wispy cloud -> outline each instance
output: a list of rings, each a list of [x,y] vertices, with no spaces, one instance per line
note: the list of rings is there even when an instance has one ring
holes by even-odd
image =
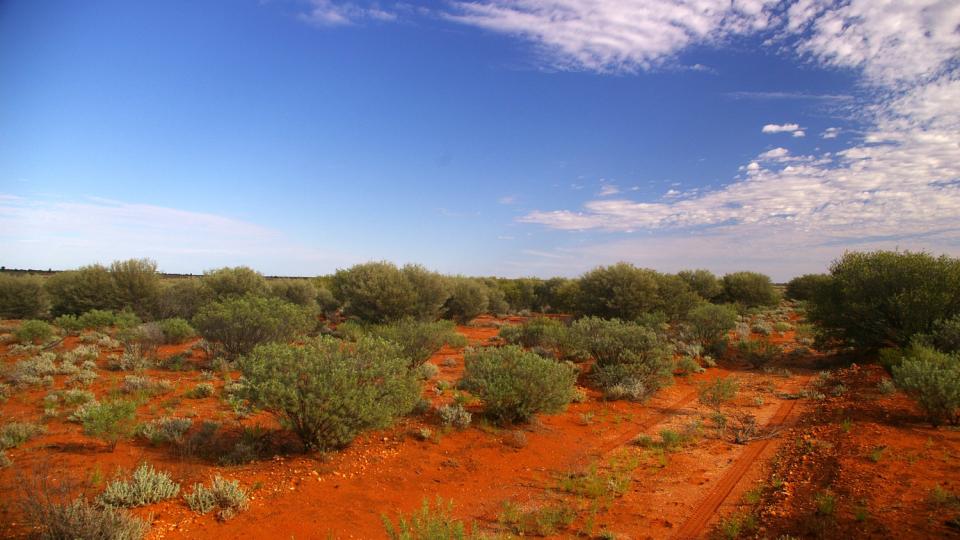
[[[516,195],[507,195],[499,198],[498,203],[502,205],[511,205],[516,204],[518,199]]]
[[[841,128],[835,127],[829,127],[820,134],[823,139],[832,139],[836,138],[839,134]]]
[[[738,91],[736,92],[730,92],[726,94],[729,98],[738,99],[767,100],[806,100],[836,102],[842,102],[854,99],[854,96],[846,94],[814,94],[802,92],[753,91]]]
[[[598,194],[599,196],[604,197],[614,195],[620,193],[619,187],[613,184],[607,183],[603,183],[600,190]]]
[[[784,124],[767,124],[762,127],[762,133],[770,134],[785,133],[789,133],[794,137],[805,137],[805,132],[798,124],[792,123],[786,123]]]
[[[310,6],[308,10],[300,15],[301,20],[319,26],[343,26],[366,20],[381,21],[393,21],[397,19],[397,13],[383,9],[376,2],[364,4],[348,1],[344,2],[333,0],[310,0]]]

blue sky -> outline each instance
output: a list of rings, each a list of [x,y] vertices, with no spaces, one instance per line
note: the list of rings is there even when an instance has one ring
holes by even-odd
[[[896,248],[960,254],[960,83],[958,75],[960,7],[945,1],[851,2],[743,0],[690,3],[677,0],[493,0],[410,3],[279,0],[42,2],[9,0],[0,6],[0,263],[10,267],[63,268],[130,257],[153,257],[164,271],[192,272],[244,263],[269,274],[314,275],[371,259],[421,263],[444,272],[483,275],[576,275],[596,265],[624,260],[665,271],[702,266],[720,273],[741,269],[763,270],[778,279],[824,268],[846,249]]]

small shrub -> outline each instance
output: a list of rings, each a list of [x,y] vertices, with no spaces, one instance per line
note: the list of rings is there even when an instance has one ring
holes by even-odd
[[[577,372],[574,367],[546,359],[515,346],[507,346],[499,348],[485,348],[468,352],[465,358],[466,368],[462,382],[463,387],[476,395],[484,402],[484,413],[495,421],[503,423],[526,422],[537,412],[555,412],[564,408],[572,399]]]
[[[434,364],[427,362],[425,362],[417,368],[417,373],[419,378],[426,380],[431,379],[439,374],[439,368]]]
[[[508,528],[515,534],[522,536],[552,536],[571,525],[577,514],[573,508],[567,505],[552,505],[544,506],[530,510],[524,510],[514,503],[507,501],[503,504],[498,520],[500,524]]]
[[[400,346],[404,354],[408,358],[411,369],[421,365],[425,362],[445,345],[462,347],[466,345],[466,338],[457,332],[454,324],[450,321],[422,322],[409,318],[396,322],[368,327],[368,333],[392,341]]]
[[[116,316],[112,311],[106,310],[93,309],[83,313],[78,317],[77,322],[81,329],[90,329],[101,330],[115,325],[116,320]]]
[[[739,387],[739,383],[736,378],[730,377],[724,378],[716,377],[712,382],[701,385],[699,389],[699,401],[703,404],[717,411],[720,409],[721,405],[733,399],[737,394]]]
[[[440,406],[438,410],[441,424],[445,426],[452,426],[458,429],[465,429],[471,424],[472,416],[470,412],[465,409],[462,404],[457,403]]]
[[[39,532],[39,537],[45,540],[73,540],[78,539],[141,540],[147,533],[150,527],[146,522],[134,516],[124,509],[102,506],[98,504],[91,504],[81,497],[69,503],[53,501],[34,496],[33,500],[27,503],[27,515]]]
[[[596,361],[591,376],[610,399],[626,398],[639,401],[647,398],[672,379],[672,367],[671,348],[655,331],[634,323],[588,317],[575,322],[572,329],[580,335],[585,348]]]
[[[79,408],[74,414],[82,422],[84,434],[102,439],[109,444],[112,450],[120,439],[127,436],[133,431],[133,422],[135,418],[136,404],[131,401],[117,400],[99,403],[92,402]],[[82,415],[78,413],[82,410]]]
[[[38,320],[27,320],[22,323],[15,333],[16,339],[21,343],[44,343],[51,339],[55,333],[55,328],[45,322]]]
[[[200,399],[212,396],[215,390],[213,384],[209,383],[199,383],[185,394],[186,397],[193,399]]]
[[[204,286],[211,291],[216,300],[221,301],[232,298],[237,298],[249,295],[262,296],[268,292],[268,285],[263,275],[248,267],[241,266],[231,268],[227,267],[205,272],[201,279]]]
[[[779,300],[779,295],[768,276],[754,272],[736,272],[722,276],[723,297],[727,302],[741,304],[748,307],[775,306]]]
[[[817,513],[824,516],[832,516],[836,509],[836,497],[830,492],[825,491],[818,493],[815,497],[815,502],[817,509]]]
[[[935,322],[931,333],[931,341],[934,346],[943,352],[952,353],[960,353],[960,314],[956,314],[952,318],[939,320]]]
[[[190,324],[185,320],[181,318],[172,318],[159,321],[159,327],[163,335],[164,342],[168,344],[176,344],[181,343],[195,336],[196,332]]]
[[[737,350],[740,356],[754,368],[760,368],[765,366],[777,358],[782,355],[782,349],[777,345],[766,339],[758,339],[756,340],[742,340],[737,343]]]
[[[433,509],[427,499],[423,500],[422,506],[407,517],[399,516],[396,526],[386,515],[382,517],[387,536],[391,540],[425,540],[472,539],[481,537],[468,534],[467,530],[463,522],[452,518],[453,502],[444,500],[438,497]]]
[[[915,345],[908,350],[900,365],[893,367],[893,378],[896,384],[915,399],[926,414],[928,419],[935,427],[944,421],[955,425],[960,423],[960,356],[946,354],[925,346]]]
[[[281,423],[296,433],[307,447],[328,450],[342,447],[350,443],[361,430],[388,425],[395,417],[409,412],[420,397],[419,383],[398,346],[386,341],[364,336],[354,343],[346,344],[333,338],[324,336],[305,343],[302,347],[282,344],[261,345],[238,362],[247,384],[246,395],[254,403],[280,417]]]
[[[37,436],[46,432],[46,428],[42,425],[23,422],[11,422],[0,427],[0,450],[14,448],[24,443]]]
[[[136,375],[127,375],[124,379],[120,389],[125,393],[131,393],[142,392],[152,395],[156,395],[168,392],[173,389],[173,385],[170,381],[163,379],[155,380],[148,376]]]
[[[219,342],[228,356],[233,357],[249,353],[257,345],[269,342],[286,342],[312,328],[315,322],[307,311],[300,307],[276,298],[264,298],[252,296],[244,296],[211,303],[200,309],[193,321],[193,325],[205,339]]]
[[[97,499],[100,504],[107,506],[131,508],[145,505],[176,497],[181,487],[169,477],[168,473],[156,471],[153,467],[143,463],[134,471],[130,480],[117,479],[107,486],[105,490]]]
[[[888,378],[885,378],[877,384],[877,389],[880,393],[884,395],[888,395],[893,394],[896,390],[896,385],[893,380]]]
[[[690,356],[683,356],[677,363],[676,368],[682,375],[686,375],[700,373],[705,371],[696,360],[696,359]]]
[[[135,435],[149,440],[152,444],[173,443],[178,443],[182,442],[184,436],[193,424],[192,420],[188,418],[163,417],[138,425],[135,431]]]
[[[227,520],[238,512],[247,509],[249,502],[249,497],[246,491],[241,488],[237,480],[226,480],[218,474],[212,480],[210,489],[199,483],[194,485],[193,491],[183,496],[190,509],[201,514],[205,514],[216,509],[218,519]]]
[[[42,354],[18,361],[12,368],[7,375],[8,379],[15,385],[19,386],[42,385],[51,385],[53,382],[52,376],[58,373],[59,369],[55,363],[56,355],[53,353],[42,353]]]

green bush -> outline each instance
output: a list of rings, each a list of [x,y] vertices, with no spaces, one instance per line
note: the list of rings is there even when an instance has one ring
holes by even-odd
[[[141,540],[147,533],[150,527],[146,522],[134,516],[124,509],[103,506],[90,503],[81,497],[69,503],[65,503],[43,499],[34,494],[31,501],[25,505],[28,518],[35,525],[39,538],[46,540],[75,540],[79,539],[112,540]]]
[[[0,319],[34,319],[47,317],[50,309],[50,301],[44,286],[43,278],[31,275],[19,276],[5,274],[0,274]]]
[[[176,278],[162,281],[159,298],[158,316],[162,318],[181,318],[191,320],[200,308],[214,299],[214,292],[203,283],[202,279],[192,278]]]
[[[74,324],[81,329],[92,329],[101,330],[113,326],[116,321],[116,316],[111,310],[104,310],[94,309],[85,312],[77,317],[75,323],[70,322],[70,326],[75,327]],[[55,319],[66,325],[72,315],[68,315]]]
[[[445,316],[464,324],[487,311],[489,302],[488,289],[483,283],[471,278],[457,277],[451,278],[450,295],[444,307]]]
[[[165,344],[176,344],[181,343],[195,336],[196,332],[189,322],[180,318],[172,318],[159,321],[159,327],[163,335]]]
[[[185,397],[193,399],[200,399],[212,396],[214,392],[214,388],[213,384],[206,382],[208,383],[200,383],[185,394]]]
[[[446,285],[442,277],[419,266],[409,265],[401,269],[386,261],[354,265],[349,269],[337,270],[331,281],[333,295],[342,303],[344,314],[367,322],[380,323],[398,320],[407,317],[428,321],[435,320],[448,295]]]
[[[738,315],[735,307],[730,305],[703,304],[691,310],[688,315],[687,322],[691,338],[708,350],[716,351],[722,345],[726,343],[728,333],[736,327]]]
[[[220,343],[228,356],[233,357],[248,353],[259,344],[273,341],[285,342],[312,329],[316,323],[310,313],[300,307],[276,298],[267,298],[252,296],[243,296],[212,303],[202,307],[192,321],[193,325],[205,339]]]
[[[153,467],[143,462],[133,473],[130,480],[117,479],[109,484],[101,495],[97,499],[99,503],[105,506],[131,508],[145,505],[176,497],[180,489],[179,484],[173,481],[168,473],[156,471]]]
[[[638,268],[630,264],[621,262],[611,266],[597,268],[584,274],[579,280],[579,311],[584,315],[627,320],[635,320],[643,314],[655,310],[661,302],[658,289],[659,274],[653,270]]]
[[[28,441],[33,438],[46,432],[46,428],[38,424],[23,422],[10,422],[0,427],[0,450],[14,448]]]
[[[511,307],[507,300],[504,292],[497,283],[495,279],[484,279],[479,280],[486,288],[487,306],[485,311],[494,315],[503,315],[510,312]]]
[[[740,304],[747,307],[775,306],[779,301],[779,295],[768,276],[754,272],[734,272],[723,276],[722,280],[723,290],[723,297],[727,302]]]
[[[312,312],[317,310],[317,290],[311,281],[307,279],[273,279],[268,282],[271,295],[307,309]]]
[[[578,309],[578,305],[580,293],[578,280],[563,278],[551,278],[539,284],[536,289],[536,308],[543,311],[548,311],[556,313],[573,313]]]
[[[193,424],[192,420],[188,418],[167,417],[163,417],[138,425],[135,431],[135,435],[149,440],[152,444],[171,443],[180,443],[183,439],[183,437]]]
[[[199,483],[194,485],[193,493],[185,494],[184,498],[190,509],[201,514],[205,514],[217,508],[219,519],[227,520],[238,512],[247,509],[249,502],[249,497],[246,491],[241,488],[237,480],[225,480],[218,474],[213,478],[210,489]]]
[[[931,341],[933,345],[941,351],[955,353],[960,352],[960,313],[949,319],[939,320],[934,323],[934,327],[931,334]]]
[[[133,432],[136,413],[136,402],[121,400],[102,402],[92,402],[83,406],[83,414],[81,420],[85,434],[102,439],[113,449],[121,438],[128,436]]]
[[[583,348],[579,334],[571,330],[569,326],[560,321],[546,317],[534,317],[518,325],[505,325],[500,328],[499,335],[508,343],[522,346],[529,349],[540,348],[548,350],[558,358],[566,360],[583,360],[587,355]]]
[[[142,318],[150,318],[155,315],[159,307],[160,291],[160,277],[157,271],[157,263],[149,259],[130,259],[125,261],[116,261],[112,263],[109,270],[114,283],[117,303],[117,307],[130,310]]]
[[[943,353],[922,345],[914,345],[906,350],[901,362],[892,368],[893,379],[896,385],[915,398],[926,414],[929,421],[935,426],[945,422],[956,425],[960,422],[960,355]]]
[[[307,447],[322,450],[336,449],[348,445],[361,430],[387,426],[395,417],[410,412],[420,397],[420,389],[415,373],[408,368],[408,360],[397,345],[377,338],[362,337],[354,343],[346,343],[330,337],[320,337],[301,346],[278,344],[261,345],[238,362],[246,380],[245,394],[254,403],[279,417],[283,425],[296,433]]]
[[[569,364],[557,362],[526,351],[519,347],[513,345],[496,348],[482,348],[469,351],[465,357],[465,371],[461,386],[480,398],[484,404],[484,414],[496,422],[504,423],[527,422],[538,412],[556,412],[562,409],[572,400],[577,373],[576,368]]]
[[[269,290],[266,279],[258,272],[248,267],[239,266],[234,268],[227,267],[205,272],[201,279],[203,284],[209,289],[216,300],[223,300],[251,295],[264,296]]]
[[[691,310],[704,303],[703,298],[684,280],[676,275],[666,274],[657,274],[657,295],[658,299],[653,312],[662,313],[667,321],[680,321],[686,319]]]
[[[782,355],[782,349],[777,345],[766,339],[759,339],[755,340],[745,339],[737,342],[737,353],[754,368],[758,368],[763,367]]]
[[[852,346],[863,351],[874,351],[886,347],[906,347],[917,334],[931,334],[937,321],[950,319],[960,313],[960,259],[943,256],[937,258],[925,253],[878,251],[869,253],[849,252],[830,266],[831,280],[818,290],[808,307],[808,319],[819,325],[827,339],[841,345]]]
[[[45,286],[52,303],[51,312],[54,317],[65,314],[80,314],[93,309],[115,309],[118,305],[118,294],[115,283],[108,269],[101,265],[89,265],[77,270],[57,273],[47,278]]]
[[[708,301],[714,300],[723,292],[723,288],[719,279],[711,272],[705,269],[697,269],[695,270],[685,270],[678,272],[677,276],[686,282],[691,289],[696,292],[699,296]]]
[[[831,277],[827,274],[806,274],[794,278],[789,281],[786,286],[785,293],[786,298],[793,300],[806,301],[813,299],[819,289],[829,284]]]
[[[54,336],[56,330],[49,324],[39,320],[29,320],[23,322],[15,332],[15,336],[18,342],[23,343],[44,343]]]
[[[429,501],[424,499],[421,508],[411,513],[409,517],[400,516],[396,525],[386,516],[382,517],[387,536],[391,540],[456,540],[475,539],[479,540],[482,536],[468,533],[462,521],[454,519],[452,515],[453,501],[446,502],[438,497],[435,508],[431,508]]]
[[[454,324],[450,321],[422,322],[412,319],[404,319],[399,321],[387,324],[370,326],[367,331],[371,334],[393,342],[400,346],[405,357],[409,359],[409,365],[412,370],[425,362],[445,345],[458,346],[465,346],[467,342],[465,337],[457,332]]]
[[[614,399],[627,398],[639,401],[645,399],[672,380],[672,349],[659,334],[650,328],[633,323],[589,317],[574,322],[573,328],[581,337],[584,347],[596,361],[591,376],[608,397]]]

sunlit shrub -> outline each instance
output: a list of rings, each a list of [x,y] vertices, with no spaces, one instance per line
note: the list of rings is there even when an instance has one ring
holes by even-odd
[[[694,270],[685,270],[678,272],[677,276],[688,284],[692,290],[705,300],[711,301],[717,298],[723,292],[723,288],[719,279],[711,272],[705,269],[698,269]]]
[[[55,331],[54,327],[43,321],[37,320],[27,320],[22,323],[15,333],[16,339],[21,343],[43,343],[49,340],[54,335]]]
[[[101,265],[89,265],[77,270],[57,273],[47,278],[45,286],[51,300],[51,312],[54,317],[65,314],[80,314],[93,309],[102,309],[106,310],[115,309],[118,305],[116,285],[108,269]]]
[[[227,267],[205,272],[201,279],[203,284],[210,290],[215,298],[222,301],[227,299],[241,297],[248,295],[265,295],[269,289],[267,282],[263,275],[248,267],[240,266],[232,268]]]
[[[922,345],[915,345],[908,348],[899,364],[892,367],[893,378],[896,385],[915,398],[926,414],[929,421],[935,426],[945,422],[956,425],[960,422],[960,355],[943,353]]]
[[[331,281],[333,295],[342,303],[344,314],[367,322],[378,323],[393,321],[408,317],[428,321],[435,320],[448,296],[447,287],[442,276],[415,265],[408,265],[401,269],[386,261],[359,264],[347,269],[337,270]]]
[[[97,499],[100,504],[106,506],[130,508],[150,504],[175,497],[180,490],[180,486],[170,478],[168,473],[156,471],[153,467],[143,463],[135,470],[129,480],[118,479],[110,483]]]
[[[201,514],[205,514],[216,509],[218,519],[227,520],[238,512],[246,509],[249,504],[249,497],[246,491],[241,488],[237,480],[226,480],[218,474],[213,478],[210,489],[202,484],[195,484],[192,492],[183,496],[190,509]]]
[[[157,263],[149,259],[131,259],[123,261],[116,261],[111,264],[109,271],[114,283],[117,307],[130,310],[142,318],[149,318],[154,316],[158,310],[160,294],[160,277],[157,271]]]
[[[591,376],[610,399],[627,398],[638,401],[645,399],[672,380],[672,349],[661,336],[648,327],[632,323],[588,317],[574,323],[573,328],[581,337],[584,347],[596,361]]]
[[[163,335],[164,342],[168,344],[174,344],[181,343],[195,336],[196,332],[192,326],[186,320],[179,318],[172,318],[159,321],[159,327]]]
[[[298,306],[276,298],[267,298],[252,296],[243,296],[224,300],[206,305],[199,311],[192,321],[193,325],[205,339],[220,343],[228,356],[233,357],[250,352],[256,345],[272,341],[285,342],[312,329],[315,323],[310,313]]]
[[[658,292],[658,273],[652,270],[639,268],[627,263],[619,263],[610,266],[599,267],[584,274],[579,280],[579,311],[586,315],[627,320],[634,320],[644,313],[653,311],[661,301]]]
[[[466,338],[457,332],[454,324],[450,321],[422,322],[412,319],[404,319],[396,322],[380,325],[373,325],[366,328],[366,332],[393,342],[400,346],[405,357],[409,359],[411,369],[420,366],[445,345],[458,346],[466,346]]]
[[[214,299],[214,292],[198,278],[179,278],[164,280],[162,283],[159,297],[158,316],[162,318],[181,318],[187,320],[191,320],[200,308]]]
[[[311,281],[307,279],[275,279],[269,281],[268,284],[271,295],[307,309],[313,311],[317,310],[317,290]]]

